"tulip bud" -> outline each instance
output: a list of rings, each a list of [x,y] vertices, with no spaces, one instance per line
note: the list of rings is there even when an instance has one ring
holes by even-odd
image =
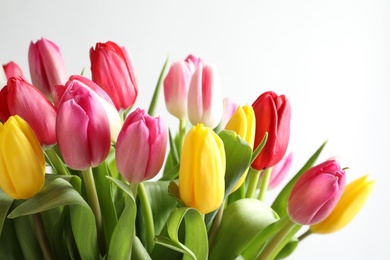
[[[294,185],[291,191],[288,202],[288,213],[291,219],[295,222],[304,225],[309,225],[317,223],[327,217],[336,205],[340,198],[344,190],[346,180],[345,173],[341,168],[337,162],[333,160],[330,160],[313,167],[304,173],[303,173]]]
[[[109,152],[111,142],[109,120],[106,112],[96,94],[76,82],[70,81],[58,105],[58,114],[56,123],[57,131],[57,139],[59,148],[66,164],[70,167],[77,170],[85,170],[92,166],[95,167],[105,160]]]
[[[293,157],[293,153],[290,153],[286,156],[280,161],[275,165],[272,168],[271,176],[270,177],[268,189],[273,189],[279,185],[285,178],[291,166]]]
[[[246,105],[242,107],[240,105],[227,124],[225,129],[234,131],[242,138],[246,141],[251,148],[253,148],[255,132],[255,117],[253,109],[251,106]],[[233,192],[239,188],[244,181],[246,177],[248,171],[247,169],[235,186],[232,191]]]
[[[219,79],[217,73],[216,68],[212,65],[203,65],[201,62],[193,75],[190,83],[188,95],[188,114],[190,122],[194,125],[201,123],[210,128],[215,128],[220,122],[222,118],[223,108],[223,102]]]
[[[266,143],[260,153],[252,164],[252,167],[258,170],[263,170],[273,166],[281,160],[284,156],[288,146],[290,133],[290,126],[291,110],[289,102],[284,95],[277,96],[273,91],[262,93],[252,105],[255,113],[256,121],[256,132],[254,144],[254,149],[258,146],[262,140],[266,132],[268,133],[268,138]]]
[[[191,129],[186,136],[183,145],[179,173],[179,191],[181,200],[188,206],[199,210],[203,215],[213,211],[219,207],[223,201],[225,185],[224,180],[226,166],[224,145],[221,139],[210,128],[206,127],[202,124],[198,124]]]
[[[345,188],[344,192],[336,206],[330,214],[325,219],[318,223],[310,227],[311,233],[326,234],[331,233],[339,230],[346,226],[357,214],[365,204],[373,189],[375,185],[375,180],[368,181],[368,174],[348,184]]]
[[[45,179],[45,161],[43,151],[33,131],[25,120],[16,115],[17,116],[11,116],[4,124],[0,123],[0,186],[3,191],[11,197],[15,199],[27,199],[32,197],[42,189]]]
[[[221,129],[224,129],[227,123],[236,111],[238,107],[238,103],[237,105],[232,99],[228,98],[224,98],[223,101],[223,112],[222,119],[220,125]]]
[[[138,89],[134,71],[134,66],[131,58],[127,51],[124,47],[120,47],[114,42],[109,41],[106,43],[97,43],[95,49],[91,48],[90,53],[92,80],[97,83],[100,87],[106,91],[113,101],[117,110],[126,109],[134,104],[138,93]]]
[[[75,88],[84,88],[97,98],[103,107],[107,115],[109,122],[111,139],[114,143],[117,139],[118,135],[121,128],[121,120],[119,114],[114,105],[111,99],[104,90],[99,87],[96,83],[82,76],[76,75],[72,75],[69,79],[65,86],[58,85],[54,87],[53,93],[53,97],[56,105],[58,104],[60,99],[68,87],[72,86]]]
[[[168,132],[167,128],[163,120],[159,117],[151,117],[143,110],[138,108],[128,116],[118,137],[118,140],[116,146],[116,164],[118,170],[126,180],[132,183],[138,183],[155,177],[160,170],[163,164],[167,148]]]
[[[28,122],[28,123],[34,131],[41,145],[49,146],[56,143],[56,121],[57,111],[53,105],[40,91],[20,77],[18,78],[10,77],[7,84],[0,92],[0,118],[4,123],[11,115],[18,115]]]
[[[24,78],[23,72],[22,71],[20,67],[16,63],[11,61],[12,62],[6,63],[8,64],[3,65],[3,68],[7,78],[8,79],[12,77],[20,77]]]
[[[172,64],[168,73],[164,81],[164,95],[167,108],[170,113],[179,119],[187,119],[187,107],[188,91],[191,78],[199,62],[199,59],[192,55],[189,55],[185,61],[179,61]]]
[[[44,38],[42,38],[35,43],[31,42],[28,52],[29,69],[30,69],[31,78],[33,85],[37,88],[46,96],[51,99],[52,90],[55,85],[64,85],[67,79],[67,75],[63,58],[60,50],[58,46],[54,43]]]

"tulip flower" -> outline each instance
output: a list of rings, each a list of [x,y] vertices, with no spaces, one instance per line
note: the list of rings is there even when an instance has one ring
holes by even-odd
[[[100,87],[106,91],[113,101],[117,110],[126,109],[134,104],[138,93],[138,89],[134,71],[134,66],[131,57],[124,47],[120,47],[114,42],[109,41],[105,43],[97,43],[95,49],[91,48],[90,53],[92,80],[97,83]]]
[[[0,90],[5,86],[7,82],[7,78],[3,68],[0,68]]]
[[[35,43],[31,42],[28,52],[28,59],[31,78],[33,85],[37,88],[46,96],[51,100],[51,94],[52,90],[55,85],[62,85],[66,82],[68,77],[66,71],[64,61],[60,50],[58,46],[54,43],[44,38],[42,38]]]
[[[70,167],[77,170],[87,170],[90,166],[95,167],[105,160],[109,152],[111,143],[109,119],[104,108],[96,94],[86,88],[81,86],[76,82],[71,81],[63,94],[58,107],[58,112],[56,124],[57,130],[57,137],[58,145],[65,163]]]
[[[160,117],[153,117],[147,114],[144,110],[138,108],[130,114],[125,121],[117,140],[116,149],[116,162],[117,168],[124,178],[131,183],[138,183],[155,177],[160,170],[163,164],[167,148],[168,134],[167,127],[164,122]]]
[[[272,168],[271,176],[270,177],[268,189],[273,189],[277,187],[283,180],[286,176],[291,166],[293,157],[293,153],[290,153],[286,156],[280,161],[275,165]]]
[[[251,148],[253,148],[255,132],[255,117],[253,109],[251,106],[246,105],[242,107],[240,105],[227,124],[225,129],[234,131],[242,138],[246,141]],[[239,188],[244,181],[246,177],[248,171],[247,169],[235,186],[232,191],[233,192]]]
[[[181,200],[188,206],[199,210],[202,214],[206,214],[215,210],[220,206],[224,198],[224,191],[225,187],[224,180],[226,166],[224,145],[221,139],[210,128],[206,127],[202,124],[198,124],[191,129],[187,134],[184,140],[181,157],[179,173],[179,191]]]
[[[3,68],[7,78],[8,79],[12,77],[20,77],[24,78],[23,72],[22,71],[20,67],[16,63],[11,61],[11,62],[8,63],[3,65]]]
[[[365,204],[373,189],[375,185],[375,180],[368,181],[368,174],[348,184],[345,188],[344,192],[336,206],[330,214],[330,215],[320,222],[310,227],[310,230],[312,233],[325,234],[331,233],[339,230],[346,226],[357,214]]]
[[[328,216],[337,204],[344,190],[346,180],[344,172],[335,160],[329,160],[311,168],[300,176],[292,188],[288,201],[288,213],[291,219],[295,222],[302,225],[311,225],[320,222]]]
[[[184,61],[178,61],[172,64],[170,68],[164,81],[164,94],[166,106],[168,111],[173,115],[179,119],[187,119],[187,102],[189,85],[193,74],[196,68],[200,61],[200,59],[190,54]]]
[[[17,116],[11,116],[4,124],[0,123],[0,186],[3,191],[11,197],[15,199],[27,199],[32,197],[42,189],[45,179],[45,161],[43,151],[38,140],[35,135],[32,129],[25,120],[16,115]]]
[[[215,128],[220,122],[222,118],[223,108],[223,102],[219,79],[215,66],[211,65],[204,65],[199,63],[198,67],[194,73],[190,83],[188,95],[188,115],[190,122],[194,125],[201,123],[210,128]]]
[[[288,146],[290,133],[290,128],[291,108],[288,100],[284,95],[278,96],[273,91],[268,91],[259,96],[252,106],[254,110],[256,119],[256,132],[254,144],[254,149],[258,146],[262,140],[266,132],[268,133],[268,140],[260,153],[252,164],[252,167],[257,170],[263,170],[273,166],[281,160],[284,156]]]
[[[56,143],[56,119],[57,113],[56,109],[53,105],[40,91],[20,77],[18,78],[10,77],[7,84],[0,92],[0,118],[4,123],[11,115],[18,115],[28,122],[28,123],[34,131],[41,145],[49,146]]]
[[[114,143],[117,139],[118,135],[121,128],[121,121],[120,116],[113,103],[111,99],[104,90],[100,88],[97,84],[90,80],[82,76],[76,75],[72,75],[69,79],[65,86],[58,85],[54,87],[53,94],[54,101],[58,106],[59,101],[66,89],[70,87],[75,88],[83,88],[89,91],[93,95],[97,98],[103,107],[107,115],[109,121],[110,129],[111,139]]]
[[[221,128],[224,129],[227,123],[236,111],[238,107],[238,103],[237,105],[232,99],[228,98],[224,98],[223,101],[223,112],[222,119],[220,125]]]

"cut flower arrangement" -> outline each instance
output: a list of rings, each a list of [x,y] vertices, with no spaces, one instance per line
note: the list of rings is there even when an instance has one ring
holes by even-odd
[[[13,62],[4,65],[0,75],[0,253],[2,258],[11,259],[280,259],[288,257],[303,239],[312,234],[326,234],[337,231],[349,223],[364,205],[376,182],[364,176],[346,184],[346,170],[335,160],[317,161],[326,143],[322,144],[287,184],[282,189],[270,206],[264,200],[266,192],[279,184],[287,174],[292,160],[292,153],[286,153],[290,135],[291,106],[286,96],[269,91],[260,94],[251,105],[238,105],[222,96],[216,67],[193,55],[171,64],[165,62],[148,110],[134,107],[139,89],[137,83],[132,59],[127,50],[113,42],[99,43],[90,49],[91,79],[81,75],[67,75],[62,55],[58,45],[43,38],[29,46],[28,57],[31,80],[27,79],[18,65]],[[164,95],[167,110],[178,119],[177,129],[168,127],[162,118],[155,116],[158,97],[161,91]]]

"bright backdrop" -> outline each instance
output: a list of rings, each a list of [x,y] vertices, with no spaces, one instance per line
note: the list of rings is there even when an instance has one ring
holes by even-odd
[[[3,64],[12,60],[18,63],[28,77],[27,51],[30,42],[44,37],[55,42],[61,48],[69,74],[79,74],[85,66],[89,77],[89,50],[97,42],[113,41],[127,48],[133,57],[139,84],[139,97],[135,105],[146,109],[162,66],[168,54],[171,60],[184,59],[190,52],[200,56],[207,62],[215,63],[219,71],[224,95],[230,97],[240,104],[252,103],[258,95],[267,90],[273,90],[279,94],[286,94],[291,100],[293,114],[291,140],[289,149],[294,152],[293,173],[297,171],[323,141],[329,140],[321,160],[334,156],[340,157],[342,166],[349,166],[348,179],[352,180],[368,172],[377,182],[377,186],[367,205],[352,223],[341,232],[325,236],[314,235],[300,244],[290,259],[390,259],[390,250],[388,238],[390,231],[389,219],[390,179],[389,174],[390,120],[390,2],[385,0],[275,1],[190,1],[186,0],[142,1],[117,0],[103,1],[70,0],[66,1],[50,0],[32,1],[0,0],[0,62]],[[158,112],[173,127],[177,126],[176,120],[168,114],[161,95]],[[275,193],[270,193],[267,198],[271,202]]]

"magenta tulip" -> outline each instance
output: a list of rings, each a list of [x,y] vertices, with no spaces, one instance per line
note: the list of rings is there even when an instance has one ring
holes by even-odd
[[[53,93],[53,97],[56,105],[59,101],[66,89],[72,86],[75,88],[84,88],[89,91],[96,97],[102,105],[106,112],[107,116],[109,120],[111,140],[115,142],[118,136],[119,132],[121,128],[121,120],[119,114],[114,105],[111,99],[104,90],[100,88],[97,84],[90,80],[82,76],[76,75],[72,75],[69,79],[65,86],[58,85],[54,87]]]
[[[171,66],[169,71],[164,81],[164,94],[166,106],[168,111],[173,115],[179,119],[187,119],[187,102],[189,85],[193,74],[196,68],[200,61],[200,59],[190,54],[184,61],[180,61],[174,62]]]
[[[138,183],[153,178],[160,170],[163,164],[166,152],[168,135],[167,134],[167,127],[161,118],[149,116],[144,110],[138,108],[127,117],[118,138],[116,146],[116,164],[118,170],[126,180],[132,183]]]
[[[210,128],[214,128],[221,122],[223,111],[223,102],[219,78],[216,69],[213,65],[203,65],[201,62],[193,75],[191,80],[188,95],[188,115],[190,122],[194,125],[201,123]]]
[[[8,79],[12,77],[20,77],[24,78],[23,72],[22,71],[18,64],[16,64],[16,63],[12,61],[8,63],[3,65],[3,68],[7,78]]]
[[[117,110],[126,109],[133,105],[137,97],[138,89],[134,71],[134,66],[131,58],[127,51],[124,47],[120,47],[114,42],[109,41],[106,43],[97,43],[94,50],[92,47],[90,50],[90,58],[91,64],[92,80],[98,84],[102,88],[106,91],[113,101]]]
[[[66,82],[68,77],[66,71],[64,61],[60,50],[58,46],[54,43],[44,38],[43,38],[35,43],[31,42],[28,52],[29,69],[30,69],[31,78],[33,85],[37,88],[46,96],[51,100],[52,90],[55,85],[62,85]]]
[[[41,145],[49,146],[56,143],[56,119],[57,113],[56,109],[48,99],[38,90],[33,86],[21,78],[12,77],[8,79],[7,85],[0,91],[0,119],[4,122],[11,116],[18,115],[26,121],[31,126]]]
[[[254,147],[255,150],[262,140],[266,132],[268,133],[268,140],[260,153],[252,164],[252,167],[257,170],[263,170],[273,166],[279,162],[284,156],[288,146],[290,134],[290,128],[291,108],[288,99],[283,95],[278,96],[273,91],[268,91],[259,96],[252,106],[254,110],[256,119],[256,131]]]
[[[58,113],[56,125],[57,127],[57,139],[59,148],[66,164],[70,167],[77,170],[85,170],[91,167],[96,167],[105,160],[109,152],[111,142],[109,120],[106,111],[96,95],[86,88],[81,86],[75,82],[68,83],[68,85],[58,105]]]
[[[294,185],[291,191],[288,202],[288,213],[290,217],[294,222],[304,225],[311,225],[320,222],[328,216],[336,205],[343,193],[346,182],[345,172],[341,168],[335,160],[330,160],[313,167],[304,173],[297,181]]]

